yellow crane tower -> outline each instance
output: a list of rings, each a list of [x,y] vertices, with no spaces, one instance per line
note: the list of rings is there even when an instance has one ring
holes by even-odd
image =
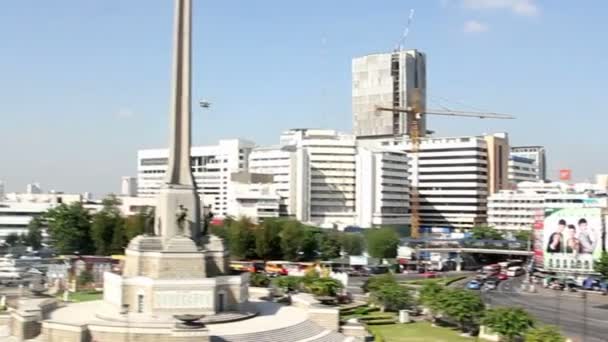
[[[424,110],[421,101],[422,97],[419,88],[414,88],[411,92],[412,100],[411,105],[405,108],[401,107],[396,107],[376,106],[376,111],[388,111],[394,114],[405,113],[406,115],[405,121],[407,125],[405,134],[407,134],[411,143],[411,159],[416,166],[416,170],[418,170],[418,157],[421,139],[426,135],[426,131],[421,131],[420,121],[424,115],[434,115],[451,116],[466,117],[486,119],[516,119],[511,115],[486,112],[455,111],[449,110],[438,110],[432,109]],[[420,203],[418,189],[418,176],[412,178],[410,194],[411,226],[411,238],[418,238],[420,221],[419,209]]]

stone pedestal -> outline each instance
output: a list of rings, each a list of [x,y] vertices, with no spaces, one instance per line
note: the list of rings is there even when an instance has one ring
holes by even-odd
[[[176,328],[172,330],[170,335],[167,339],[168,342],[209,342],[210,340],[208,329],[205,328],[191,329]]]
[[[196,188],[191,185],[166,184],[160,188],[157,205],[155,211],[155,234],[161,237],[164,243],[175,236],[183,235],[193,239],[196,243],[201,240],[200,201]],[[186,215],[183,231],[179,226],[176,214],[185,209]]]
[[[113,305],[117,311],[122,309],[126,312],[149,314],[199,314],[210,315],[223,311],[240,311],[248,300],[248,275],[230,276],[219,275],[227,263],[227,254],[221,239],[211,236],[205,246],[215,250],[200,250],[189,237],[177,236],[164,241],[161,237],[139,236],[133,239],[126,250],[126,257],[123,275],[106,273],[104,277],[104,301]]]

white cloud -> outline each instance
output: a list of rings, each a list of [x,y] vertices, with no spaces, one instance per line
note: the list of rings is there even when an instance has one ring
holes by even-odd
[[[130,118],[134,116],[135,114],[131,109],[127,108],[120,108],[116,113],[115,115],[120,118]]]
[[[464,27],[463,29],[465,33],[480,33],[488,31],[489,27],[485,24],[475,20],[469,20],[464,23]]]
[[[493,9],[498,10],[508,10],[518,15],[531,16],[535,16],[539,14],[540,10],[534,0],[463,0],[463,6],[470,9],[479,10]]]

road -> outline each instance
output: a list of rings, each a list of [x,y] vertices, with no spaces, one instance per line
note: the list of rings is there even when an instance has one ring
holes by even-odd
[[[586,301],[580,292],[575,293],[542,289],[537,293],[523,293],[519,291],[522,279],[510,279],[500,284],[497,290],[483,293],[484,300],[490,307],[497,306],[522,307],[532,314],[540,321],[547,324],[560,326],[561,330],[575,341],[594,342],[608,341],[608,298],[594,294],[588,295]]]

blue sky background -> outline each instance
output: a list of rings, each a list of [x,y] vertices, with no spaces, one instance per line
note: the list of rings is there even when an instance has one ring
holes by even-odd
[[[591,179],[595,173],[608,172],[608,161],[603,152],[606,147],[606,96],[608,72],[607,2],[599,0],[573,3],[565,0],[381,0],[310,0],[306,1],[252,0],[195,1],[194,95],[214,103],[210,111],[194,111],[194,141],[201,144],[212,143],[221,138],[243,137],[261,144],[275,144],[281,131],[295,127],[320,127],[351,131],[350,68],[351,57],[391,50],[402,34],[411,7],[417,11],[405,47],[422,49],[428,56],[428,87],[432,108],[438,103],[456,109],[480,109],[515,114],[519,119],[511,121],[444,118],[430,117],[428,126],[440,135],[466,135],[507,130],[513,145],[538,144],[548,147],[549,175],[556,176],[558,168],[572,168],[577,180]],[[0,3],[0,175],[10,190],[23,190],[27,182],[40,181],[46,189],[103,193],[119,191],[120,175],[136,175],[136,149],[166,146],[167,134],[173,4],[168,0],[13,0]]]

